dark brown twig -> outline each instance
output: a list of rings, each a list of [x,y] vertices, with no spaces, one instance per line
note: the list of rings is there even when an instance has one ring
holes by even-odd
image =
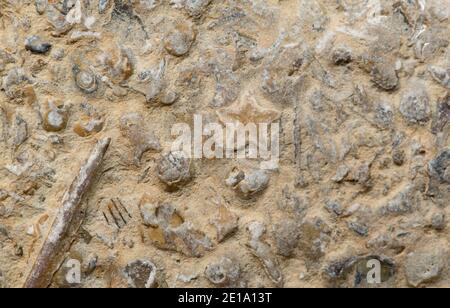
[[[55,219],[45,242],[42,247],[40,252],[36,259],[32,269],[24,285],[25,288],[41,288],[48,287],[54,274],[59,266],[61,255],[67,244],[67,239],[73,231],[74,221],[80,209],[81,202],[88,190],[102,162],[111,140],[109,137],[101,140],[96,144],[87,160],[81,169],[68,190],[64,196],[62,205]]]

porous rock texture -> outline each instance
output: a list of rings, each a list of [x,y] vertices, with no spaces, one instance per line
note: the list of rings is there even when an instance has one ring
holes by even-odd
[[[449,127],[450,109],[450,0],[34,0],[0,0],[0,287],[21,287],[44,241],[66,191],[93,145],[99,138],[110,137],[112,141],[95,182],[83,202],[82,223],[68,251],[64,252],[66,260],[79,260],[82,272],[80,284],[66,281],[67,269],[64,262],[48,287],[374,287],[450,287],[449,231],[450,159]],[[277,169],[261,171],[258,159],[190,159],[172,150],[171,128],[178,123],[193,125],[193,114],[201,114],[206,122],[223,123],[225,119],[237,119],[246,123],[276,122],[280,124],[280,163]],[[369,260],[381,263],[381,285],[367,282]]]

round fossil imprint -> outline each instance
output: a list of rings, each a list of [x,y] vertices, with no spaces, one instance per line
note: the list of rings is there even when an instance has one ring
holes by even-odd
[[[87,94],[91,94],[98,90],[98,82],[97,78],[93,72],[91,70],[87,69],[82,69],[76,65],[73,67],[73,71],[76,84],[80,90]]]
[[[196,38],[196,34],[191,25],[184,24],[178,23],[169,33],[165,39],[164,44],[165,49],[172,55],[179,57],[186,55],[190,50]]]
[[[53,102],[49,100],[47,109],[48,109],[44,115],[43,120],[43,126],[46,131],[51,132],[58,132],[66,128],[68,120],[68,115],[67,111],[64,106],[58,106]]]
[[[160,180],[170,187],[178,188],[183,185],[192,180],[193,174],[192,165],[191,161],[184,152],[179,151],[175,152],[172,152],[162,158],[158,165],[158,176]]]

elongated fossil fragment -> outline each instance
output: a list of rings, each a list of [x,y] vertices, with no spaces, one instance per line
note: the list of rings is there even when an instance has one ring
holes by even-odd
[[[1,123],[0,130],[1,132],[0,137],[0,141],[3,142],[7,143],[8,139],[8,124],[6,110],[4,110],[4,108],[0,106],[0,125]]]
[[[74,221],[79,211],[82,200],[88,190],[108,148],[111,141],[111,138],[105,138],[97,142],[89,157],[70,186],[63,199],[62,205],[55,219],[45,242],[42,247],[40,252],[24,285],[25,288],[43,288],[49,286],[52,278],[59,265],[61,255],[66,247],[66,240],[73,230],[74,225]]]

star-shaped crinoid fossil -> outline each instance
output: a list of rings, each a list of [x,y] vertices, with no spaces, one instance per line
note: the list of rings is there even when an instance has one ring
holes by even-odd
[[[246,125],[250,123],[258,124],[261,123],[267,123],[269,124],[279,119],[282,114],[277,110],[267,101],[259,97],[253,92],[249,91],[241,97],[239,101],[228,107],[218,110],[217,114],[221,122],[225,124],[238,122]]]

